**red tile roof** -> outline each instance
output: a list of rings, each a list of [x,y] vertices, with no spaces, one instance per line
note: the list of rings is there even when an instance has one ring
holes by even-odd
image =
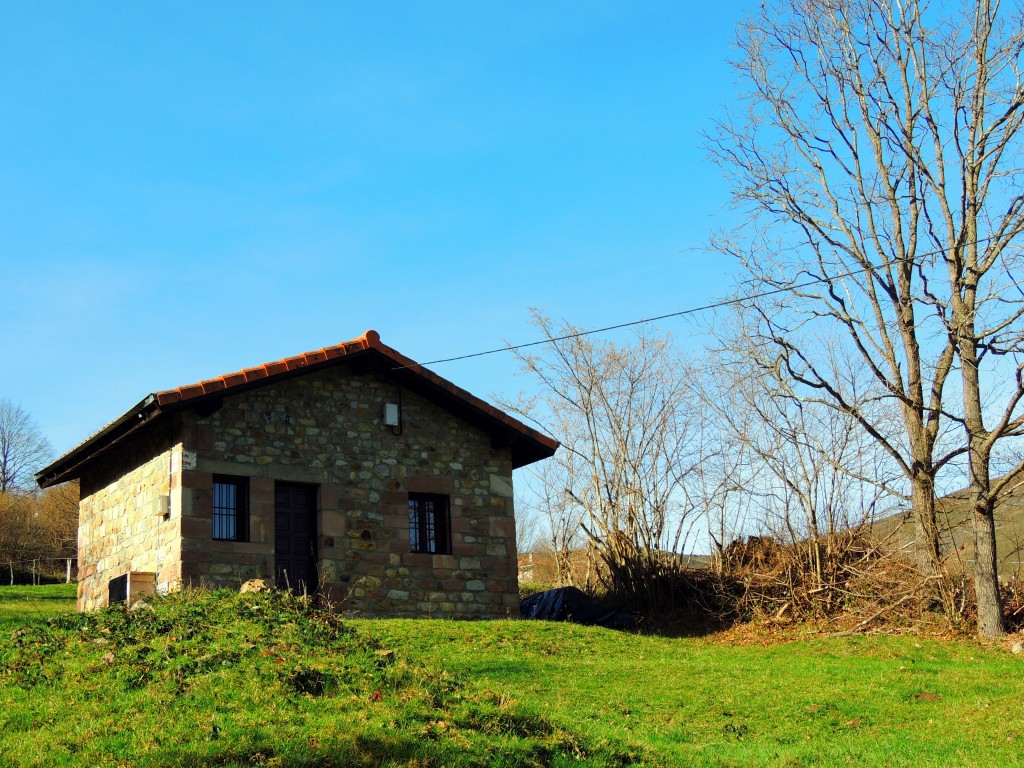
[[[331,365],[346,359],[373,357],[386,365],[378,371],[392,378],[478,426],[485,431],[512,445],[514,466],[518,467],[552,455],[559,445],[557,441],[533,429],[384,344],[375,330],[369,330],[357,339],[205,380],[193,384],[151,394],[130,410],[91,436],[36,475],[37,481],[43,488],[81,476],[84,467],[100,454],[132,432],[166,413],[197,406],[204,400],[213,400]]]
[[[381,344],[379,334],[373,330],[369,330],[362,336],[347,342],[256,366],[189,385],[155,393],[156,402],[162,406],[180,402],[215,393],[227,394],[231,390],[248,383],[277,376],[287,372],[296,371],[371,348],[388,349],[396,355],[399,354]]]

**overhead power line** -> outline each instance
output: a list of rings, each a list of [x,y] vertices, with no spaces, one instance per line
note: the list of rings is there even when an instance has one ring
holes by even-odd
[[[900,263],[900,259],[892,259],[878,264],[851,270],[836,275],[817,277],[803,282],[710,303],[677,311],[602,327],[524,343],[504,346],[477,352],[429,361],[418,365],[427,366],[464,360],[506,352],[510,352],[571,339],[584,337],[663,320],[697,314],[708,311],[798,290],[820,284],[843,279]],[[917,258],[941,255],[945,251],[938,250],[919,254]],[[978,245],[994,240],[995,236],[978,239],[974,244]]]

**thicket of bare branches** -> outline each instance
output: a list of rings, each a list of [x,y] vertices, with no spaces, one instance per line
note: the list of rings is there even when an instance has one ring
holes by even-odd
[[[5,567],[7,579],[13,579],[16,572],[29,572],[34,561],[38,567],[49,567],[63,571],[64,567],[60,561],[75,557],[77,546],[78,508],[78,482],[61,485],[42,493],[37,492],[33,474],[53,455],[51,447],[32,417],[22,408],[7,400],[0,400],[0,565]]]
[[[77,561],[77,543],[79,490],[77,481],[59,485],[42,492],[20,491],[0,492],[0,569],[0,583],[21,579],[31,572],[40,573],[64,574],[67,560]]]
[[[784,292],[747,303],[758,322],[753,337],[765,363],[782,372],[801,401],[825,404],[850,418],[884,450],[906,478],[915,515],[920,566],[925,575],[940,574],[936,502],[939,473],[968,453],[978,557],[975,574],[980,633],[992,637],[1003,632],[996,577],[992,487],[989,463],[999,441],[1021,433],[1022,347],[1019,237],[1024,227],[1019,161],[1024,93],[1019,68],[1023,40],[1020,9],[985,0],[932,6],[913,0],[770,0],[741,28],[736,66],[744,87],[735,111],[722,120],[708,142],[711,153],[727,173],[745,224],[717,238],[715,247],[738,258],[749,296],[779,289]],[[862,393],[830,363],[835,342],[857,354],[857,364],[874,378],[874,391],[892,407],[864,408]],[[947,420],[962,429],[967,440],[943,442]],[[898,433],[882,414],[899,413]]]
[[[736,313],[731,321],[719,327],[719,346],[708,353],[695,384],[701,396],[704,417],[715,427],[724,447],[719,456],[709,456],[708,463],[735,462],[727,452],[745,457],[742,472],[736,466],[729,475],[734,488],[745,496],[748,522],[754,522],[754,533],[769,534],[775,542],[806,550],[807,561],[823,587],[826,564],[821,542],[829,542],[838,534],[864,525],[895,507],[898,497],[893,481],[894,470],[885,452],[859,428],[856,420],[840,410],[799,398],[781,369],[758,357],[759,349],[744,332],[746,327],[741,313]],[[741,534],[751,532],[751,525],[736,530],[727,538],[718,533],[723,527],[712,518],[708,525],[719,563],[724,561],[722,548]],[[838,357],[830,364],[852,378],[855,374],[844,359]]]
[[[556,457],[539,467],[538,497],[547,519],[560,577],[568,571],[571,552],[582,544],[593,551],[600,566],[592,571],[608,593],[652,605],[665,601],[698,514],[685,495],[685,483],[697,463],[693,440],[697,420],[683,360],[668,337],[656,336],[642,327],[628,343],[620,344],[579,335],[580,329],[566,323],[557,324],[535,311],[533,322],[550,342],[539,355],[521,356],[524,367],[541,383],[541,395],[530,401],[504,404],[521,415],[541,424],[563,444]]]
[[[740,308],[735,326],[717,334],[717,349],[697,373],[685,365],[662,385],[669,397],[700,417],[683,420],[686,454],[667,478],[689,521],[701,514],[723,579],[754,536],[763,536],[786,565],[774,574],[795,611],[805,595],[824,596],[824,605],[869,594],[869,574],[903,574],[891,583],[902,604],[918,598],[917,611],[940,603],[951,619],[968,614],[962,582],[944,571],[937,514],[940,494],[967,487],[974,533],[974,603],[979,634],[994,638],[1004,631],[996,564],[995,520],[1001,499],[1024,477],[1024,302],[1022,236],[1024,232],[1024,80],[1024,9],[998,0],[971,0],[938,4],[909,0],[766,0],[738,32],[740,91],[708,140],[710,154],[726,172],[741,225],[712,239],[715,250],[734,257],[740,269]],[[604,393],[602,379],[629,369],[605,370],[601,349],[541,320],[553,351],[524,361],[543,382],[554,421],[545,425],[568,445],[542,501],[568,549],[579,530],[612,561],[639,562],[630,544],[615,552],[623,528],[616,515],[631,504],[623,477],[604,470],[645,455],[638,443],[601,439],[592,415],[647,413],[651,392],[639,392],[640,411]],[[862,537],[863,523],[902,504],[911,508],[915,531],[916,576],[910,576],[903,556]],[[652,552],[675,550],[659,528],[654,538],[639,530],[622,538]],[[579,458],[589,442],[601,446],[593,472]]]
[[[922,615],[937,584],[950,601],[950,615],[964,613],[960,583],[938,574],[921,575],[912,559],[870,528],[874,519],[894,513],[908,498],[900,495],[899,474],[887,453],[865,435],[855,420],[837,409],[798,398],[782,372],[762,365],[745,334],[742,314],[719,326],[720,345],[697,365],[675,356],[668,340],[646,329],[630,344],[594,343],[571,326],[554,324],[539,314],[536,320],[551,343],[542,355],[522,358],[543,386],[537,400],[505,405],[538,422],[564,443],[556,458],[535,467],[531,505],[545,532],[529,567],[548,579],[631,601],[632,606],[653,609],[656,624],[662,608],[717,625],[748,619],[836,621],[836,626],[868,626],[895,616]],[[696,570],[687,546],[703,547],[713,545],[709,570]],[[848,363],[837,356],[832,366],[849,371]]]
[[[758,621],[781,626],[805,621],[836,633],[907,630],[924,627],[943,628],[965,626],[975,620],[968,581],[962,572],[924,576],[913,559],[890,549],[868,527],[846,530],[817,540],[814,547],[783,544],[770,537],[751,537],[736,540],[724,550],[724,571],[714,580],[705,579],[700,586],[729,622]],[[943,592],[949,595],[954,611],[944,614],[930,611],[922,597],[932,592],[935,580],[941,580]]]

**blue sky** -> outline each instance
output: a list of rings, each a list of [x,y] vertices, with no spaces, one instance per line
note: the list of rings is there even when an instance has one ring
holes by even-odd
[[[0,395],[29,411],[60,453],[152,392],[346,340],[375,327],[386,343],[423,362],[536,338],[527,322],[529,305],[592,328],[701,305],[729,292],[732,265],[701,250],[712,227],[728,226],[727,191],[720,172],[705,159],[700,137],[727,102],[735,84],[727,63],[734,30],[749,3],[349,3],[6,3],[0,10],[0,325]],[[529,386],[509,354],[437,366],[439,373],[481,396],[509,395]],[[662,326],[685,337],[690,327],[679,321]]]

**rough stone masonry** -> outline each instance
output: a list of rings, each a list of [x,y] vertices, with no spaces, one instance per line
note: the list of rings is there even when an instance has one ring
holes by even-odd
[[[250,578],[274,579],[276,483],[306,483],[316,488],[316,559],[320,592],[343,611],[369,616],[504,617],[519,614],[510,448],[494,447],[487,433],[380,374],[358,373],[345,364],[227,396],[212,413],[185,409],[114,444],[83,473],[79,545],[79,609],[89,610],[106,604],[109,578],[130,572],[153,573],[158,591],[196,585],[236,588]],[[446,494],[450,499],[450,555],[410,552],[409,493]],[[212,491],[214,475],[244,476],[248,483],[248,541],[214,541],[212,533]],[[380,416],[386,403],[402,402],[402,428],[384,425]]]

